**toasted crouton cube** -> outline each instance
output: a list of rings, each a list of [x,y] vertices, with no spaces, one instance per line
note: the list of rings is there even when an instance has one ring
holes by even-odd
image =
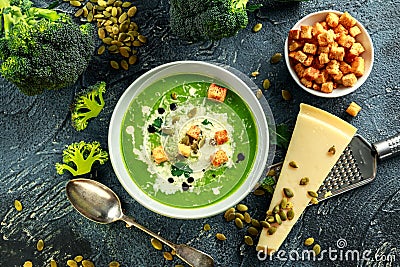
[[[362,45],[362,44],[357,42],[353,44],[350,49],[349,52],[350,55],[358,57],[356,56],[358,56],[365,51],[365,49]]]
[[[294,67],[295,72],[297,73],[298,77],[302,78],[305,70],[305,68],[301,63],[297,63]]]
[[[221,150],[218,150],[212,157],[211,162],[214,167],[218,167],[227,162],[228,161],[228,157],[225,151]]]
[[[321,86],[315,83],[312,85],[312,88],[316,91],[321,91]]]
[[[328,25],[332,28],[334,28],[338,26],[339,22],[339,16],[337,14],[333,13],[330,12],[326,17],[326,19],[327,25]]]
[[[221,145],[227,142],[229,139],[227,130],[223,130],[219,131],[216,131],[214,135],[214,138],[217,144],[217,145]]]
[[[344,75],[342,78],[342,84],[345,86],[350,87],[355,85],[357,81],[357,77],[352,73],[351,73]]]
[[[333,90],[334,89],[333,82],[326,82],[322,84],[321,87],[321,91],[325,93],[331,93]]]
[[[351,72],[352,72],[352,67],[348,64],[346,62],[342,61],[341,63],[340,61],[340,64],[339,68],[341,72],[345,75]]]
[[[187,158],[188,157],[191,155],[191,147],[187,145],[179,143],[178,146],[178,150],[179,154]]]
[[[351,64],[351,71],[358,77],[362,76],[364,74],[365,68],[365,60],[361,57],[356,57],[352,63]]]
[[[344,12],[340,17],[339,19],[339,23],[343,25],[345,28],[349,29],[355,25],[356,23],[356,19],[351,16],[348,12]]]
[[[357,26],[354,26],[349,29],[349,34],[353,37],[355,37],[361,33],[361,29]]]
[[[159,164],[168,160],[168,158],[162,146],[158,146],[153,149],[151,154],[153,159],[155,162],[155,163]]]
[[[338,44],[348,49],[355,43],[355,41],[354,37],[344,34],[340,34],[337,43],[338,41]]]
[[[358,115],[358,114],[361,110],[362,108],[356,103],[355,102],[351,102],[351,103],[346,110],[346,112],[350,115],[354,117]]]
[[[317,36],[318,44],[321,46],[327,46],[333,44],[335,39],[335,33],[331,29],[322,33]]]
[[[303,76],[303,78],[308,79],[306,80],[311,81],[315,80],[320,72],[319,70],[312,67],[309,67],[305,69]]]
[[[334,75],[332,75],[333,80],[338,83],[341,83],[341,80],[343,76],[343,73],[339,70],[338,74]]]
[[[336,25],[338,26],[334,28],[333,31],[337,34],[346,34],[346,36],[349,32],[343,25],[339,24],[340,25]]]
[[[295,51],[294,58],[295,59],[300,62],[302,63],[307,59],[307,55],[301,51],[297,51],[296,53]]]
[[[319,62],[322,64],[327,64],[330,60],[328,56],[328,53],[321,53],[318,58],[319,58]]]
[[[336,75],[339,74],[340,69],[339,68],[340,65],[337,60],[331,60],[327,65],[326,69],[328,73],[328,74],[332,75]]]
[[[301,41],[297,41],[294,40],[290,41],[288,47],[290,52],[291,51],[295,51],[303,46],[303,43]]]
[[[300,38],[303,39],[311,39],[312,37],[312,31],[313,27],[311,26],[302,25],[300,30]]]
[[[306,53],[310,54],[315,55],[317,50],[317,46],[314,44],[309,43],[305,43],[303,47],[303,52]]]
[[[318,22],[316,22],[313,27],[312,33],[314,37],[315,36],[316,36],[320,34],[325,31],[326,31],[322,24]]]
[[[298,29],[294,30],[290,30],[289,33],[289,40],[299,40],[300,38],[300,30],[296,30]]]
[[[312,65],[314,57],[312,56],[314,55],[308,55],[307,58],[303,63],[303,65],[308,67]]]
[[[328,46],[319,46],[318,49],[317,54],[325,53],[329,53],[330,49],[330,47]]]
[[[328,81],[329,74],[328,73],[326,69],[320,72],[315,80],[315,83],[320,84],[322,84]]]
[[[344,48],[336,45],[337,46],[332,45],[331,50],[330,48],[329,58],[332,59],[339,61],[343,61],[345,55],[345,51]]]
[[[325,65],[321,63],[318,56],[315,56],[312,63],[311,67],[312,67],[319,70],[320,69],[324,68],[325,66]]]
[[[313,82],[308,80],[304,78],[301,78],[300,81],[304,86],[308,88],[312,88]]]
[[[224,101],[227,93],[227,88],[222,87],[217,85],[214,83],[213,83],[209,86],[208,93],[208,98],[211,99],[218,100],[216,101],[222,102]]]
[[[200,127],[196,125],[192,125],[186,133],[189,136],[196,140],[198,139],[201,133],[201,131]]]

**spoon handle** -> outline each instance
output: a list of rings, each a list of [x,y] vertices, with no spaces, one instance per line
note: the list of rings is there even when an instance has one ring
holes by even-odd
[[[160,241],[174,250],[175,250],[177,256],[187,263],[191,266],[196,267],[214,267],[214,261],[212,257],[198,250],[184,244],[177,245],[164,238],[150,230],[138,223],[131,217],[124,214],[120,219],[126,223],[128,227],[134,226]]]

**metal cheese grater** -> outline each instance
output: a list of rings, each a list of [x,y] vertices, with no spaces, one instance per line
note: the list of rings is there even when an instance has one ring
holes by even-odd
[[[384,140],[371,144],[359,135],[355,135],[350,143],[340,157],[337,163],[336,163],[320,188],[318,192],[318,200],[321,201],[348,191],[366,184],[374,180],[376,175],[377,165],[378,160],[387,159],[400,153],[400,133],[396,135]],[[277,174],[276,177],[278,177],[282,166],[282,162],[270,166],[272,170],[273,168]]]

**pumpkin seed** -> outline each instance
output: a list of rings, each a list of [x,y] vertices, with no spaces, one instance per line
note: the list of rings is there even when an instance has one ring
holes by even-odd
[[[105,51],[105,46],[103,45],[101,45],[98,50],[98,52],[97,50],[98,55],[102,55]]]
[[[104,14],[96,14],[95,13],[94,18],[99,19],[104,18]]]
[[[234,220],[236,226],[241,229],[244,227],[242,220],[240,218],[236,218],[235,221]]]
[[[240,219],[240,220],[244,221],[244,215],[240,213],[235,213],[235,217]]]
[[[53,259],[51,259],[50,262],[50,267],[57,267],[57,262]]]
[[[282,98],[286,101],[288,101],[292,99],[291,93],[290,92],[286,90],[282,90],[281,93],[282,94]]]
[[[123,45],[123,43],[117,40],[112,40],[111,43],[111,45],[117,45],[115,46],[119,47]]]
[[[255,24],[252,30],[254,31],[252,32],[256,32],[255,33],[261,30],[262,28],[262,24],[260,23],[256,23],[258,24]]]
[[[74,256],[74,260],[79,263],[80,262],[83,260],[83,256],[79,255],[78,254],[75,258]]]
[[[128,35],[125,33],[120,31],[119,35],[118,36],[118,41],[122,42],[126,39]]]
[[[271,227],[269,223],[266,221],[261,221],[260,223],[263,228],[270,228]]]
[[[317,205],[319,202],[317,198],[313,197],[310,202],[315,205]]]
[[[266,221],[269,223],[274,223],[275,221],[275,220],[274,216],[270,215],[271,216],[267,216]]]
[[[14,202],[14,206],[17,211],[22,211],[23,207],[21,202],[19,200],[15,200]]]
[[[267,210],[266,215],[273,215],[273,212],[271,210]]]
[[[92,10],[93,8],[93,4],[91,2],[87,2],[86,4],[86,8],[89,10]]]
[[[287,219],[290,220],[292,220],[293,219],[295,214],[293,210],[294,209],[290,209],[289,211],[288,209],[286,216],[287,214]]]
[[[116,0],[118,1],[115,1],[113,5],[116,7],[120,7],[122,5],[122,1]]]
[[[273,226],[272,225],[269,229],[268,227],[268,231],[267,231],[269,235],[273,235],[277,230],[277,228]]]
[[[120,23],[123,23],[127,18],[128,17],[127,13],[123,12],[125,13],[122,13],[118,19],[119,24]]]
[[[72,267],[78,267],[78,263],[74,260],[67,260],[67,266]]]
[[[244,239],[244,241],[247,245],[252,246],[253,246],[254,243],[252,237],[248,236],[245,236]]]
[[[308,193],[307,191],[308,195],[314,198],[318,197],[318,194],[316,192],[312,191],[308,191]]]
[[[297,163],[294,161],[290,161],[289,164],[290,167],[297,168],[299,167]]]
[[[280,53],[276,53],[271,57],[270,62],[271,64],[275,64],[279,62],[282,58],[282,54]]]
[[[162,250],[163,245],[162,244],[160,241],[154,238],[151,238],[151,243],[153,247],[157,250]]]
[[[231,207],[233,208],[229,208],[229,209],[225,211],[224,216],[225,219],[227,219],[229,215],[230,214],[235,212],[235,208]],[[174,99],[172,96],[172,95],[170,96]],[[176,96],[176,93],[175,94]]]
[[[315,255],[319,255],[321,251],[321,248],[319,244],[315,244],[313,248],[313,250],[315,253]]]
[[[277,214],[279,213],[275,214],[275,220],[280,226],[282,224],[282,220],[279,214]]]
[[[286,221],[287,220],[287,216],[285,212],[282,210],[280,211],[279,211],[278,215],[279,215],[282,221]]]
[[[130,7],[132,3],[130,2],[123,2],[121,6],[122,8],[126,8]]]
[[[308,238],[304,241],[304,245],[309,246],[313,244],[314,242],[314,238],[310,237]]]
[[[280,208],[279,204],[275,206],[272,211],[274,215],[275,214],[278,213]]]
[[[89,11],[88,15],[87,16],[87,20],[88,22],[92,22],[93,20],[93,15],[92,11]]]
[[[175,265],[175,267],[185,267],[183,265],[177,264],[179,265]]]
[[[115,261],[113,261],[109,263],[109,267],[120,267],[120,266],[119,262]]]
[[[262,84],[264,89],[267,90],[270,88],[270,83],[269,79],[265,79],[263,82],[263,84]]]
[[[126,32],[128,30],[129,26],[130,23],[128,21],[124,21],[121,25],[120,23],[119,29],[120,27],[120,32]],[[133,40],[134,37],[135,36],[131,36]]]
[[[293,207],[293,203],[289,201],[288,202],[286,205],[286,209],[292,209]]]
[[[33,265],[34,264],[30,261],[26,261],[23,265],[23,267],[32,267]]]
[[[109,46],[108,49],[111,53],[112,52],[119,50],[117,45],[114,44],[114,45]]]
[[[265,191],[261,189],[257,189],[254,191],[254,195],[259,196],[266,194],[265,193]]]
[[[78,0],[74,0],[69,2],[71,6],[78,7],[80,7],[82,5],[81,2],[77,1]]]
[[[260,99],[263,95],[261,90],[259,88],[256,93],[257,100],[258,99]]]
[[[108,0],[107,3],[108,6],[110,6],[114,4],[116,0]]]
[[[172,250],[171,253],[171,255],[175,256],[176,255],[176,251],[174,250]]]
[[[285,188],[283,189],[284,195],[288,198],[292,198],[294,195],[293,191],[289,188]]]
[[[136,47],[142,46],[142,43],[138,40],[136,40],[132,42],[132,45]]]
[[[259,232],[255,227],[252,226],[248,228],[247,231],[250,235],[255,236],[257,236]]]
[[[115,24],[112,28],[112,33],[114,34],[118,34],[119,32],[119,27],[116,25]]]
[[[125,60],[121,60],[121,64],[120,62],[121,67],[125,70],[128,70],[129,69],[129,65],[127,61]]]
[[[83,260],[81,264],[82,264],[82,267],[95,267],[94,263],[88,260]]]
[[[106,45],[110,45],[112,40],[114,40],[110,37],[105,37],[107,38],[102,39],[103,43],[108,44]]]
[[[251,225],[258,228],[260,227],[260,222],[256,219],[252,219],[251,221]]]
[[[300,183],[298,184],[303,185],[307,185],[309,182],[309,178],[307,177],[303,177],[300,181]]]
[[[246,205],[242,204],[238,204],[236,207],[238,211],[243,212],[247,211],[248,209],[248,207]]]
[[[116,17],[118,13],[118,11],[116,7],[112,7],[111,13],[113,17]]]
[[[36,247],[39,252],[43,250],[44,246],[44,241],[41,239],[39,239],[36,245]]]
[[[280,207],[281,209],[285,209],[288,201],[289,200],[285,197],[283,197],[280,203]]]
[[[102,28],[98,28],[98,36],[100,39],[104,39],[106,37],[106,33],[104,29]]]
[[[120,47],[119,50],[120,53],[123,57],[128,58],[130,57],[129,51],[128,51],[127,47]]]
[[[130,17],[136,16],[135,15],[137,11],[137,7],[135,6],[133,6],[129,8],[127,12],[127,15]]]
[[[107,11],[103,11],[103,14],[105,18],[110,18],[112,16],[111,13],[110,13]]]
[[[333,154],[331,155],[335,155],[336,151],[336,149],[334,145],[333,146],[329,148],[328,153]]]
[[[77,10],[74,15],[76,17],[80,17],[83,13],[83,8],[81,8]]]
[[[217,233],[216,236],[217,239],[223,241],[227,239],[225,235],[221,233]]]
[[[137,37],[139,41],[143,43],[147,43],[147,37],[146,37],[142,35],[138,35]]]
[[[83,9],[83,17],[87,18],[89,12],[87,7],[85,6],[81,9]]]
[[[169,261],[172,261],[173,259],[173,257],[171,253],[166,251],[163,253],[164,258]]]
[[[259,75],[261,73],[257,71],[253,71],[251,74],[252,77],[255,77]]]
[[[208,224],[205,224],[203,228],[204,231],[209,231],[211,228],[212,227]]]
[[[107,7],[107,2],[103,0],[98,0],[97,3],[100,7]]]
[[[249,224],[250,222],[251,224],[251,217],[249,213],[247,212],[245,212],[244,215],[244,221]]]

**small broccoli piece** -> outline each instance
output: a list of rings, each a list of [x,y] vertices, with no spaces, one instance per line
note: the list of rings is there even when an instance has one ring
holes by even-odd
[[[80,141],[79,143],[73,143],[66,148],[63,152],[63,163],[56,163],[55,166],[58,174],[64,174],[65,170],[69,171],[73,176],[77,176],[89,173],[91,171],[92,165],[96,162],[103,164],[108,160],[108,153],[100,148],[100,142],[94,141],[88,144],[84,141]]]
[[[73,22],[71,18],[64,14],[60,14],[53,10],[33,7],[29,0],[0,0],[0,21],[3,20],[3,26],[0,30],[0,73],[4,78],[13,83],[26,95],[35,95],[40,94],[45,90],[57,90],[72,85],[86,69],[90,61],[95,47],[93,35],[93,26],[89,24],[80,26]]]
[[[239,30],[246,27],[248,23],[248,18],[246,10],[246,7],[248,0],[206,0],[202,1],[194,0],[170,0],[170,27],[177,36],[190,41],[209,40],[216,40],[236,35]]]
[[[106,89],[106,82],[98,82],[98,83],[88,88],[88,92],[77,96],[71,108],[71,114],[72,124],[74,128],[78,131],[84,130],[87,126],[90,119],[97,117],[103,108],[105,104],[103,97],[103,93],[105,93]]]

